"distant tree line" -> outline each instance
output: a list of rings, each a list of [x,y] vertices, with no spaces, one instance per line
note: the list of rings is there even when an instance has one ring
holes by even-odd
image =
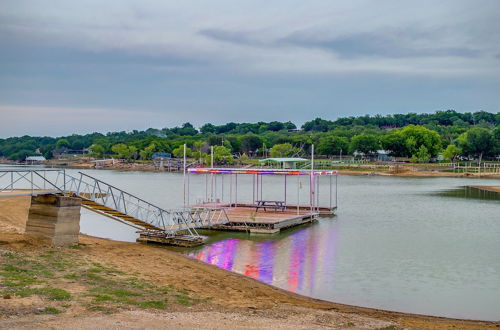
[[[315,145],[317,154],[326,156],[351,154],[372,155],[381,149],[388,151],[390,155],[409,158],[415,161],[425,162],[441,153],[446,158],[452,160],[462,156],[480,159],[491,158],[500,155],[500,113],[492,113],[481,111],[470,113],[459,113],[453,110],[449,110],[426,114],[402,114],[349,117],[339,118],[333,121],[317,118],[307,122],[299,129],[291,122],[228,123],[223,125],[205,124],[198,129],[188,122],[179,127],[158,129],[152,128],[142,131],[99,133],[65,136],[56,138],[23,136],[0,139],[0,156],[15,160],[24,160],[27,156],[41,154],[50,159],[56,154],[86,149],[96,158],[111,156],[131,160],[150,160],[154,152],[167,152],[182,158],[184,142],[188,145],[188,156],[200,160],[208,160],[209,146],[216,146],[215,157],[217,163],[233,163],[235,156],[244,158],[269,156],[282,157],[307,155],[310,151],[311,145]]]

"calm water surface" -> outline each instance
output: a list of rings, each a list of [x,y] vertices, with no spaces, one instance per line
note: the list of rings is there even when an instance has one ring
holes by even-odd
[[[339,208],[337,217],[320,219],[316,223],[289,230],[274,236],[252,235],[241,233],[208,232],[209,240],[203,247],[181,251],[191,257],[290,291],[326,300],[355,305],[407,312],[471,319],[500,320],[500,201],[496,195],[485,195],[462,187],[466,185],[500,185],[500,180],[453,178],[408,178],[365,176],[340,176],[339,181]],[[86,172],[166,208],[182,206],[182,174],[103,171],[95,170]],[[132,229],[82,209],[81,232],[97,236],[134,242],[137,234]],[[283,196],[281,178],[265,178],[264,200]],[[191,199],[204,196],[204,177],[191,175]],[[240,199],[251,199],[251,182],[241,180]],[[291,203],[295,202],[296,190],[290,189],[288,197]],[[306,201],[307,185],[301,191],[301,201]]]

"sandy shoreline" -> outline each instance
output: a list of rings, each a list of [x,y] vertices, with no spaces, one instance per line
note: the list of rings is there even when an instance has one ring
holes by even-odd
[[[211,299],[206,303],[192,306],[183,310],[165,311],[138,310],[122,311],[108,315],[97,314],[84,311],[72,311],[56,316],[36,316],[32,315],[0,317],[0,327],[17,328],[30,328],[36,324],[56,328],[101,328],[167,327],[165,320],[175,320],[168,328],[184,327],[191,328],[239,328],[243,329],[267,327],[272,328],[344,328],[397,329],[401,328],[418,329],[476,329],[500,327],[500,322],[470,321],[387,311],[346,305],[314,299],[289,292],[257,281],[251,278],[215,267],[162,248],[134,243],[122,242],[80,235],[81,248],[77,252],[81,258],[112,266],[120,270],[136,274],[144,280],[165,285],[171,285],[188,290],[198,297]],[[30,251],[48,249],[43,243],[21,234],[27,214],[28,197],[0,197],[0,250]],[[15,307],[17,299],[0,300],[4,304],[8,303]]]

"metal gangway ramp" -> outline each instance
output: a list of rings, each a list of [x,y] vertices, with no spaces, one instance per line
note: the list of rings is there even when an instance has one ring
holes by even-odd
[[[77,176],[68,175],[65,170],[51,169],[32,170],[15,169],[11,170],[0,170],[0,197],[4,195],[11,196],[59,193],[66,195],[82,198],[82,207],[101,215],[128,225],[140,230],[141,236],[168,238],[183,236],[199,239],[201,238],[196,229],[199,228],[228,223],[229,219],[224,208],[214,208],[202,207],[175,209],[164,209],[134,195],[101,180],[79,171]]]

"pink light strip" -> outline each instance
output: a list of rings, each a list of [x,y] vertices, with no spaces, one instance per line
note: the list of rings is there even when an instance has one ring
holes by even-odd
[[[261,169],[237,169],[215,168],[189,168],[188,171],[189,173],[202,174],[247,174],[270,175],[310,175],[312,171],[308,170],[283,170]],[[313,175],[338,175],[338,170],[319,170],[317,171],[313,171]]]

